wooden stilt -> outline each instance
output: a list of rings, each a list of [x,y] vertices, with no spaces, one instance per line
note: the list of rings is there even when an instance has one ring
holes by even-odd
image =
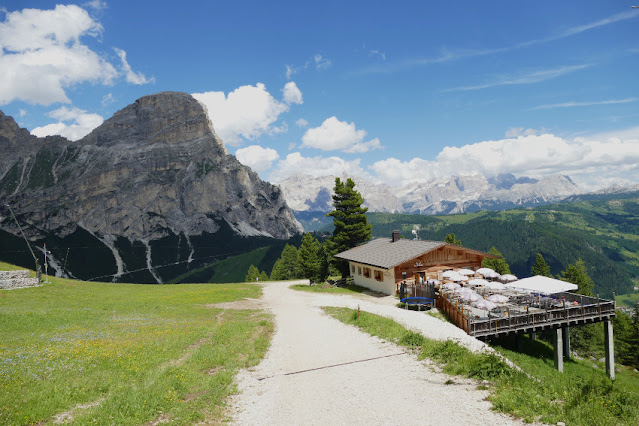
[[[553,341],[554,345],[554,363],[555,367],[559,372],[563,372],[563,345],[562,328],[555,328],[553,331],[554,337]]]
[[[605,342],[605,348],[606,372],[610,379],[615,380],[614,353],[613,322],[609,319],[603,321],[604,326]]]

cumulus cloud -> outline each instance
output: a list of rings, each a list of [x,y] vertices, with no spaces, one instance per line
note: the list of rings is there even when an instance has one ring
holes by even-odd
[[[237,150],[235,155],[239,162],[249,167],[258,173],[265,171],[271,168],[273,162],[279,158],[279,156],[275,150],[270,148],[264,148],[258,145],[252,145]]]
[[[273,125],[278,119],[281,114],[289,110],[289,105],[285,102],[281,102],[274,98],[267,90],[265,84],[258,83],[254,86],[248,85],[239,87],[227,95],[223,92],[214,91],[201,93],[194,93],[193,96],[207,108],[209,116],[217,133],[225,143],[236,146],[242,142],[242,138],[252,140],[264,134],[286,131],[286,126],[277,127]]]
[[[277,183],[297,174],[309,175],[317,177],[326,176],[339,176],[346,174],[353,176],[359,176],[371,180],[373,179],[360,165],[360,159],[348,161],[338,157],[324,157],[320,156],[312,157],[304,157],[300,152],[295,152],[287,155],[285,159],[279,160],[270,176],[269,181]]]
[[[524,136],[535,135],[539,134],[544,133],[543,129],[539,130],[531,128],[517,127],[510,127],[505,133],[505,138],[515,138],[519,136]]]
[[[299,118],[296,122],[296,125],[299,127],[307,127],[309,123],[308,122],[308,121],[303,118]]]
[[[46,114],[51,118],[58,120],[58,122],[35,128],[31,132],[34,136],[43,137],[53,135],[60,135],[74,141],[80,139],[89,133],[104,122],[104,118],[97,114],[88,113],[84,110],[74,107],[70,108],[62,107]]]
[[[493,176],[504,173],[541,178],[552,175],[561,174],[569,175],[577,183],[585,188],[603,187],[602,183],[632,177],[635,181],[639,180],[639,127],[634,130],[625,132],[623,138],[612,135],[567,139],[551,134],[528,135],[493,141],[485,141],[460,147],[446,147],[438,155],[435,161],[429,161],[418,158],[407,161],[401,161],[393,158],[374,163],[371,168],[377,173],[378,177],[392,185],[401,185],[408,182],[426,181],[433,178],[460,174],[465,175],[481,174],[485,176]],[[415,170],[420,170],[419,176],[415,176]]]
[[[0,23],[0,105],[7,104],[15,100],[21,100],[36,104],[49,105],[56,102],[71,103],[64,89],[73,85],[84,82],[99,83],[109,85],[120,75],[111,63],[82,42],[82,38],[87,37],[99,38],[103,30],[103,26],[88,15],[87,11],[75,5],[58,5],[52,10],[27,9],[6,13],[5,20]]]
[[[302,94],[295,82],[291,81],[285,84],[283,91],[283,99],[285,103],[289,104],[303,104],[303,99]]]
[[[337,117],[333,116],[324,121],[320,127],[308,129],[302,137],[302,147],[308,147],[320,149],[325,151],[334,150],[340,150],[350,153],[362,153],[381,148],[381,143],[377,137],[367,142],[362,142],[368,133],[365,130],[357,129],[354,123],[348,123],[344,121],[340,121]]]
[[[123,50],[118,48],[114,48],[114,50],[120,59],[122,63],[121,68],[127,82],[138,85],[141,85],[153,82],[156,80],[152,77],[149,79],[139,72],[134,72],[129,64],[126,59],[126,52]]]

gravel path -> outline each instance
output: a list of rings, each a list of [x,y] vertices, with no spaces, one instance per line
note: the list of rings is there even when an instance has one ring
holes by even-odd
[[[391,317],[429,337],[442,338],[451,335],[458,337],[461,343],[480,351],[484,344],[471,343],[466,335],[457,336],[458,328],[427,315],[396,308],[394,298],[382,298],[316,294],[289,290],[290,282],[264,284],[264,300],[275,316],[276,329],[271,346],[264,360],[252,370],[240,372],[237,377],[240,393],[232,398],[230,405],[234,423],[243,425],[316,424],[435,424],[492,425],[523,424],[506,416],[491,411],[491,404],[484,400],[489,392],[477,390],[474,381],[453,377],[454,384],[444,384],[452,378],[436,371],[434,367],[404,352],[402,348],[368,335],[323,314],[320,307],[328,305],[353,307]]]

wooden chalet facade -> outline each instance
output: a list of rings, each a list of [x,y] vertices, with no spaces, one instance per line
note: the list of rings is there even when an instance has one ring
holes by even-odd
[[[350,274],[354,284],[387,294],[395,294],[400,283],[404,280],[414,280],[418,282],[428,279],[441,279],[441,273],[446,270],[465,268],[474,270],[481,268],[481,264],[484,258],[496,256],[483,252],[474,250],[443,242],[401,239],[398,231],[394,231],[391,239],[378,238],[359,246],[340,253],[334,257],[349,261]]]

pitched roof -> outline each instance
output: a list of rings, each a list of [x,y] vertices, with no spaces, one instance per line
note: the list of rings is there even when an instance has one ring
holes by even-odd
[[[392,239],[386,238],[377,238],[365,244],[358,246],[337,254],[335,257],[350,261],[361,263],[388,269],[447,244],[443,242],[402,239],[392,242]]]

